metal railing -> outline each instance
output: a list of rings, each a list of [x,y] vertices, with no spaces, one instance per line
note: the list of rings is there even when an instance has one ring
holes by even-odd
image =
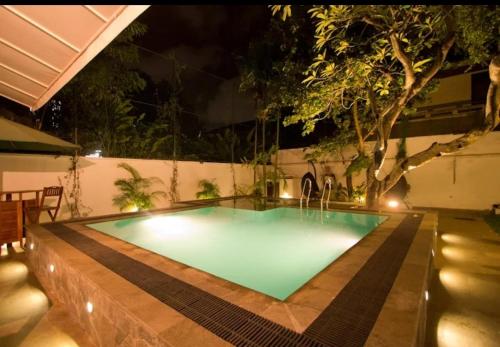
[[[312,181],[308,178],[307,177],[302,188],[302,192],[300,200],[300,209],[302,209],[303,203],[303,199],[305,196],[305,191],[307,184],[308,182],[309,184],[309,188],[306,201],[306,208],[310,207],[309,206],[309,202],[310,196],[312,189]]]
[[[328,178],[325,183],[323,187],[323,190],[320,204],[321,206],[321,211],[323,211],[323,207],[325,192],[328,186],[328,193],[326,201],[326,210],[328,210],[328,206],[330,198],[331,192],[331,187],[332,183],[331,178]]]

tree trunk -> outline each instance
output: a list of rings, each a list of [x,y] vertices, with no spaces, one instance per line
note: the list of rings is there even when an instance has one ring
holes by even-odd
[[[496,128],[500,121],[500,56],[496,56],[492,60],[489,66],[490,84],[487,97],[483,124],[479,127],[474,129],[463,135],[447,143],[434,143],[428,148],[407,158],[397,161],[387,176],[382,180],[377,179],[377,171],[382,166],[383,162],[377,157],[378,151],[374,151],[374,161],[367,170],[367,207],[374,208],[378,203],[380,198],[396,184],[403,175],[409,171],[425,164],[435,158],[462,150]],[[386,147],[382,150],[385,156],[387,149]]]
[[[375,163],[372,162],[366,171],[366,180],[367,184],[366,193],[366,206],[371,209],[375,209],[378,205],[378,198],[379,182],[376,177],[375,172]]]
[[[266,125],[266,119],[264,116],[262,119],[262,151],[263,157],[262,170],[263,178],[262,176],[263,193],[263,197],[267,197],[267,174],[266,170],[267,162],[265,159],[266,147],[265,141]]]
[[[254,143],[254,156],[253,175],[253,180],[254,192],[256,188],[257,176],[257,167],[258,169],[257,162],[257,158],[258,138],[258,118],[256,118],[255,121]]]
[[[352,175],[350,174],[348,175],[346,175],[346,186],[347,190],[348,198],[350,201],[352,199],[353,191]]]
[[[274,171],[273,190],[273,200],[277,199],[279,195],[279,189],[277,189],[277,182],[281,182],[278,178],[278,166],[279,146],[279,137],[280,115],[278,112],[276,127],[277,125],[276,132],[276,151],[274,167]]]

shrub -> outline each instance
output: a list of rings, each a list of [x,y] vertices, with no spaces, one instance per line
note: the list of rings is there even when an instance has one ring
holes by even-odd
[[[204,179],[199,181],[198,186],[202,190],[196,193],[196,198],[199,199],[211,199],[218,198],[220,197],[218,185],[213,181],[209,181],[209,180]]]
[[[153,199],[161,197],[166,197],[166,193],[162,191],[158,191],[148,192],[151,186],[156,183],[163,184],[162,180],[156,177],[143,178],[136,169],[126,163],[121,163],[116,166],[127,171],[132,177],[127,179],[119,179],[114,182],[114,184],[121,192],[121,194],[117,195],[113,198],[113,204],[119,207],[121,211],[128,208],[137,208],[137,210],[146,210],[154,207]]]

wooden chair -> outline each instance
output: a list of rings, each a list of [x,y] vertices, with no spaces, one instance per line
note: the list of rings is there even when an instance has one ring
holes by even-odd
[[[63,190],[63,186],[53,186],[49,187],[44,187],[39,205],[35,206],[26,206],[26,213],[31,223],[39,224],[39,219],[42,211],[46,211],[49,215],[53,223],[57,216],[59,210],[62,197]],[[57,197],[57,203],[55,206],[45,205],[45,197]]]
[[[22,233],[23,229],[22,216],[22,206],[21,201],[0,201],[0,246],[4,243],[10,244],[15,241],[20,241],[22,247]],[[0,252],[1,254],[1,247]]]

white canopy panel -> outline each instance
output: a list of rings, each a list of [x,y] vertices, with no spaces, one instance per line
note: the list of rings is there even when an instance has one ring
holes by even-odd
[[[1,5],[0,10],[0,95],[26,106],[33,111],[41,107],[68,82],[124,29],[150,5]]]

